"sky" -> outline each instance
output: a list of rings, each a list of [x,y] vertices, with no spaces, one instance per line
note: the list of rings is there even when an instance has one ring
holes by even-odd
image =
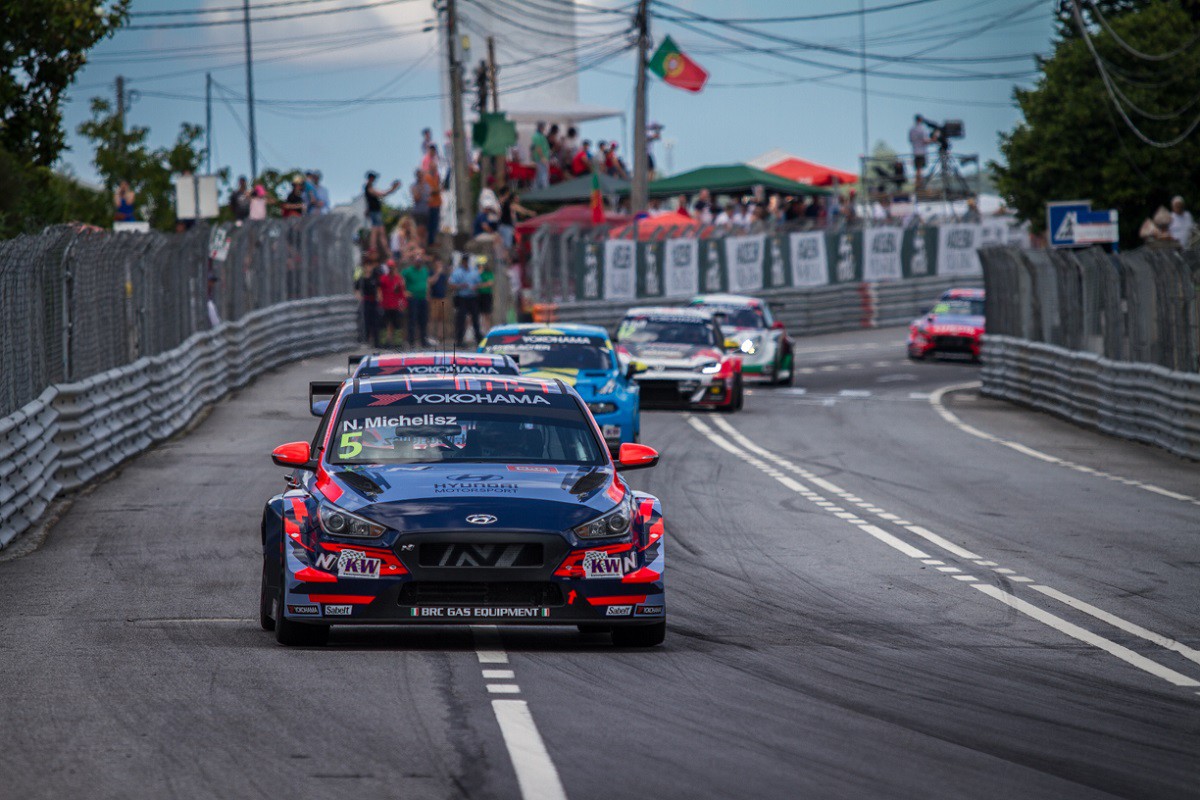
[[[660,17],[651,22],[655,45],[666,34],[711,74],[705,90],[694,95],[650,78],[649,116],[665,127],[656,155],[660,168],[675,174],[701,165],[747,161],[774,147],[855,173],[864,146],[859,64],[860,20],[865,22],[867,62],[867,131],[872,148],[878,140],[904,151],[915,112],[935,120],[962,118],[967,132],[954,151],[998,158],[998,135],[1021,121],[1012,98],[1013,86],[1030,86],[1035,77],[1033,55],[1050,52],[1054,0],[675,0],[652,4]],[[325,0],[266,8],[279,0],[251,0],[254,17],[289,16],[293,19],[257,22],[252,26],[259,166],[319,168],[336,204],[357,196],[367,169],[407,183],[418,160],[421,128],[441,126],[442,65],[438,53],[432,0]],[[238,0],[133,0],[131,26],[229,19],[238,23],[178,29],[122,30],[96,47],[77,78],[64,110],[70,150],[61,159],[72,173],[95,181],[90,144],[76,132],[94,95],[113,97],[115,76],[123,75],[132,100],[127,121],[150,128],[151,145],[169,144],[182,122],[205,124],[205,70],[214,78],[212,142],[214,168],[228,165],[235,176],[249,172],[242,27],[237,13],[158,14],[239,6]],[[635,58],[626,50],[580,73],[580,103],[625,110],[625,127],[620,118],[584,124],[583,138],[618,140],[630,152]],[[630,0],[578,0],[580,35],[599,40],[622,26],[621,16],[594,9],[624,10]],[[535,26],[538,4],[549,8],[566,0],[458,0],[465,16],[477,5],[524,8]],[[500,80],[529,80],[541,66],[537,63],[501,69]],[[825,16],[819,19],[758,22],[756,18]],[[704,23],[697,16],[741,20],[724,25]],[[334,14],[314,13],[328,8],[373,6]],[[862,1],[867,15],[827,16],[857,10]]]

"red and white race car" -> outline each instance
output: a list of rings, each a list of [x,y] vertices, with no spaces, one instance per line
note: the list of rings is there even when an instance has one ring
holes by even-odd
[[[913,321],[910,325],[907,349],[909,358],[916,360],[944,354],[970,357],[978,361],[981,354],[981,338],[985,330],[985,297],[983,289],[952,288],[944,292],[937,304],[925,315]]]

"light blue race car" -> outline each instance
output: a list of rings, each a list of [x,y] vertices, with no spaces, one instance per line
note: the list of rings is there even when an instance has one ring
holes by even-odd
[[[639,389],[633,378],[638,365],[623,366],[606,330],[598,326],[575,324],[544,324],[537,323],[493,326],[479,346],[480,352],[511,356],[518,361],[522,375],[543,379],[558,379],[573,387],[590,409],[609,447],[615,452],[621,444],[638,442],[640,438],[640,412]]]

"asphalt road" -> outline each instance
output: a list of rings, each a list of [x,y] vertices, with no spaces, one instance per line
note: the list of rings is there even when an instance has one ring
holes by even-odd
[[[192,433],[154,449],[76,501],[35,550],[0,565],[0,798],[185,798],[496,798],[565,796],[572,798],[1200,798],[1200,465],[948,387],[976,382],[978,368],[964,363],[908,363],[896,329],[802,339],[795,389],[754,389],[740,415],[646,413],[642,439],[663,452],[659,469],[630,475],[631,483],[660,495],[667,515],[669,631],[665,646],[645,651],[613,649],[605,635],[553,629],[337,629],[324,649],[283,649],[257,627],[258,521],[264,499],[282,487],[282,472],[266,458],[273,445],[310,435],[305,385],[345,363],[339,356],[297,364],[267,375],[221,404]],[[536,731],[502,716],[497,699],[524,701]]]

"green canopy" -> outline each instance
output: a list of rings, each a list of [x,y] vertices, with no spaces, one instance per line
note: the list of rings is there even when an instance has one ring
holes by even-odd
[[[530,190],[521,194],[522,202],[540,203],[545,202],[575,202],[586,201],[590,199],[592,188],[592,178],[589,174],[558,183],[542,189]],[[600,191],[603,196],[622,195],[628,194],[630,183],[624,180],[602,174],[599,175]]]
[[[648,189],[650,197],[664,197],[679,194],[693,194],[706,188],[714,194],[750,194],[755,187],[760,185],[770,192],[788,195],[831,195],[831,190],[796,182],[745,164],[728,164],[702,167],[650,183]]]

